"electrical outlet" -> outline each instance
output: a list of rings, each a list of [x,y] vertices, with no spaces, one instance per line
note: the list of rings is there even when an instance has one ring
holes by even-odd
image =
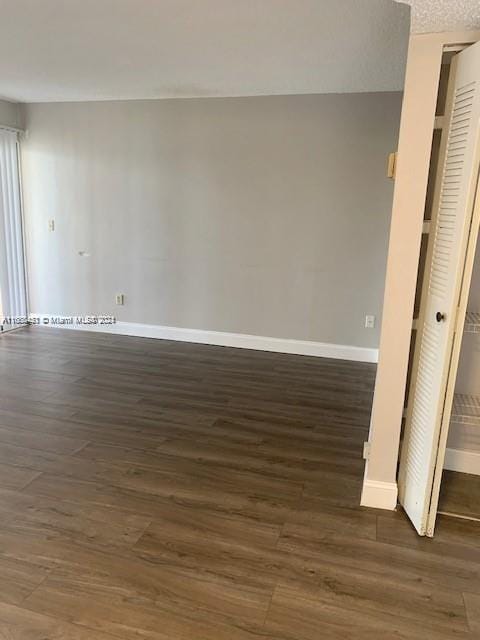
[[[365,318],[365,328],[371,329],[375,328],[375,316],[373,315],[367,315]]]
[[[49,219],[48,224],[48,229],[51,233],[52,232],[55,230],[55,220],[53,219]]]
[[[117,294],[115,297],[116,305],[124,305],[124,294]]]

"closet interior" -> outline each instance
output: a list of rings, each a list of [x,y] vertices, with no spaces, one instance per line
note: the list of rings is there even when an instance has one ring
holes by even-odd
[[[480,519],[480,242],[477,246],[463,335],[448,436],[446,454],[441,486],[438,512],[462,517]]]

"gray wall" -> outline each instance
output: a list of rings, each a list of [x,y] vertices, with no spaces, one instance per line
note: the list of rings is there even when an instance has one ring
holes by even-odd
[[[21,112],[21,108],[18,104],[2,100],[0,100],[0,125],[11,127],[21,127],[22,123]]]
[[[396,93],[46,104],[29,105],[25,112],[28,135],[22,149],[32,312],[67,314],[114,313],[119,320],[374,347],[378,344],[393,183],[385,177],[387,153],[395,149],[402,97]],[[376,314],[378,326],[373,330],[364,329],[364,315]],[[126,306],[114,306],[116,292],[126,294]],[[56,232],[48,232],[49,218],[55,218]]]

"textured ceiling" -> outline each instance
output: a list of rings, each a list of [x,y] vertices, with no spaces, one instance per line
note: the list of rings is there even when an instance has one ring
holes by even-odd
[[[412,9],[412,32],[421,33],[480,29],[480,0],[396,0],[400,2],[411,5]]]
[[[409,25],[409,7],[388,0],[0,0],[0,97],[24,102],[279,94],[380,91],[402,90]]]

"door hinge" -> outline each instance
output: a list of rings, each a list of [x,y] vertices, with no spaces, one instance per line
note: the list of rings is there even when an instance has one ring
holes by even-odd
[[[395,179],[396,174],[397,160],[397,152],[393,152],[388,155],[387,171],[387,177],[391,179]]]
[[[370,442],[366,441],[368,442],[364,442],[363,449],[363,459],[368,461],[369,460],[371,447]]]
[[[435,118],[434,125],[434,129],[437,130],[442,130],[444,127],[445,121],[445,117],[443,116],[436,116]]]
[[[422,234],[429,234],[431,229],[431,221],[429,220],[427,220],[423,222],[422,230]]]
[[[460,317],[460,308],[459,305],[456,309],[455,314],[454,326],[454,330],[453,333],[456,334],[458,333],[458,324]]]

